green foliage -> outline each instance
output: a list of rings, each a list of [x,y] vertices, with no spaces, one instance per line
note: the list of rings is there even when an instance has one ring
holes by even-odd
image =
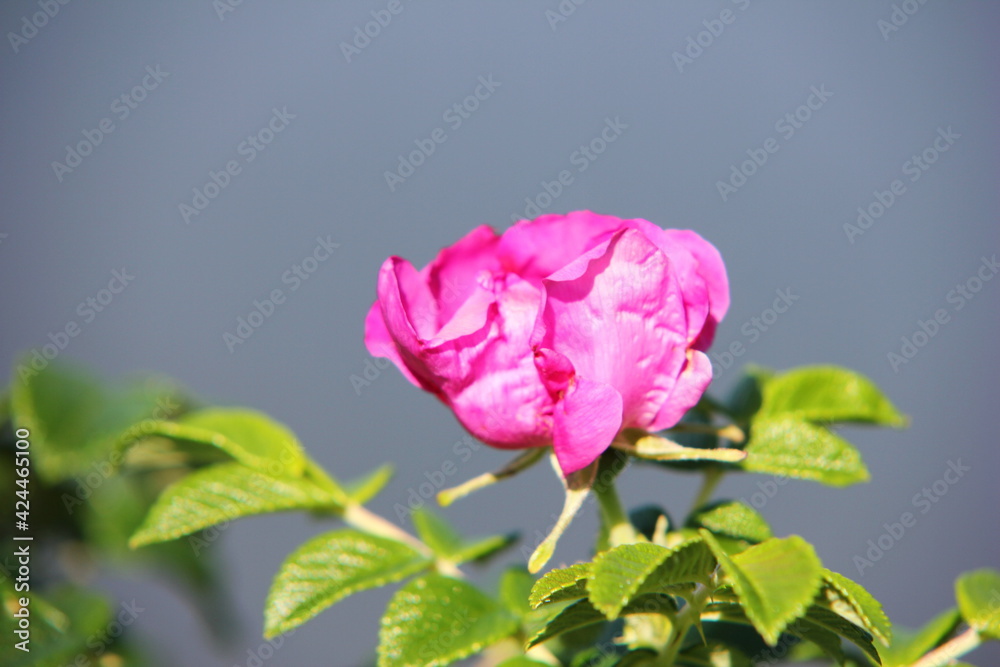
[[[44,371],[27,373],[24,378],[15,377],[10,388],[10,409],[15,428],[27,428],[31,432],[33,453],[37,471],[46,482],[54,483],[84,472],[96,463],[112,459],[115,442],[126,429],[169,414],[180,407],[183,400],[176,386],[166,381],[153,378],[138,380],[122,386],[109,386],[85,371],[64,364],[52,363]]]
[[[741,605],[747,616],[764,639],[772,646],[790,622],[802,616],[817,593],[822,580],[822,566],[811,545],[798,536],[770,539],[731,557],[708,531],[703,530],[702,534],[732,585]]]
[[[823,571],[823,584],[819,598],[821,603],[837,614],[858,626],[863,628],[887,645],[892,641],[892,627],[879,602],[857,583],[838,573],[827,570]]]
[[[610,619],[616,618],[622,610],[637,594],[652,593],[686,593],[695,583],[708,584],[717,560],[700,538],[682,544],[672,549],[652,544],[637,544],[623,545],[602,553],[595,559],[587,587],[589,599],[593,605]]]
[[[870,476],[857,450],[851,445],[825,428],[794,417],[771,417],[754,419],[749,442],[746,447],[747,459],[741,464],[746,471],[779,475],[816,481],[835,486],[844,486],[868,480]]]
[[[338,500],[326,489],[304,478],[271,475],[235,462],[219,464],[194,472],[170,486],[154,503],[143,523],[130,540],[130,546],[136,547],[177,538],[214,525],[251,515],[295,509],[336,509],[340,507]]]
[[[352,530],[338,530],[312,539],[292,553],[282,565],[271,587],[265,607],[265,637],[271,638],[298,626],[340,600],[355,593],[401,580],[432,565],[432,560],[400,542]]]
[[[532,647],[569,631],[607,621],[606,615],[594,607],[589,600],[579,600],[560,611],[545,627],[529,640],[527,647]],[[677,604],[672,596],[661,594],[644,594],[636,597],[621,609],[619,615],[624,616],[654,614],[673,616],[677,610]]]
[[[356,480],[351,481],[344,484],[344,490],[352,502],[363,505],[371,500],[380,493],[391,480],[395,470],[392,465],[387,464],[380,467]]]
[[[215,447],[246,466],[275,475],[300,476],[304,473],[307,460],[299,442],[287,427],[255,411],[243,409],[223,408],[210,408],[191,413],[175,421],[157,420],[139,424],[125,435],[122,444],[126,446],[139,439],[158,436]]]
[[[534,585],[531,591],[529,601],[531,608],[537,608],[542,605],[579,599],[587,596],[587,582],[592,570],[592,563],[580,563],[561,569],[552,570],[541,577]]]
[[[1000,639],[1000,574],[997,570],[985,568],[966,573],[957,579],[955,586],[958,606],[964,620],[984,638]]]
[[[514,634],[518,628],[517,618],[501,605],[465,582],[437,574],[428,574],[411,581],[393,596],[382,619],[378,651],[378,667],[434,667],[445,665],[473,654]]]
[[[449,524],[440,517],[424,508],[413,512],[413,522],[419,536],[432,551],[442,558],[456,564],[489,557],[512,543],[516,536],[495,536],[474,540],[466,540]]]
[[[776,538],[760,513],[741,501],[710,499],[716,484],[726,472],[768,473],[844,486],[869,479],[859,452],[830,428],[846,422],[900,427],[906,420],[867,377],[833,366],[805,367],[778,373],[752,368],[724,404],[705,396],[667,436],[628,431],[600,461],[562,480],[566,499],[557,523],[524,567],[508,567],[499,578],[496,597],[485,594],[463,579],[459,564],[486,559],[511,543],[513,535],[468,540],[443,518],[423,508],[413,513],[415,537],[364,508],[390,481],[393,469],[386,465],[343,485],[309,458],[291,429],[256,411],[238,408],[206,408],[192,412],[173,384],[157,379],[111,388],[86,374],[54,365],[51,370],[16,379],[0,406],[16,425],[30,428],[41,483],[53,485],[83,474],[99,460],[108,473],[77,515],[80,498],[63,501],[70,518],[59,528],[116,562],[153,561],[208,597],[214,593],[212,574],[195,550],[175,539],[242,517],[296,509],[350,526],[315,536],[290,554],[277,573],[264,606],[267,638],[292,630],[353,593],[399,583],[381,622],[377,667],[444,666],[502,643],[489,658],[507,667],[633,667],[664,665],[747,667],[783,654],[794,660],[826,659],[851,666],[864,659],[890,667],[909,665],[944,643],[972,637],[957,655],[1000,633],[1000,573],[992,569],[968,573],[955,582],[959,610],[943,614],[918,633],[895,632],[878,602],[856,582],[824,568],[810,545],[798,536]],[[684,525],[674,526],[658,506],[628,517],[611,483],[632,456],[706,475],[704,485]],[[32,664],[61,665],[81,654],[80,641],[109,621],[109,607],[99,595],[70,590],[32,599],[35,626],[49,653],[32,653]],[[555,543],[593,490],[600,506],[601,530],[593,560],[549,571],[536,581],[532,574],[552,556]],[[480,476],[444,494],[447,502],[519,472],[545,454],[534,450],[498,472]],[[9,630],[13,606],[9,584],[0,584],[6,611],[0,621]],[[132,665],[128,646],[119,642],[112,647],[118,665]],[[1,656],[2,664],[26,664],[19,655]],[[951,639],[962,618],[971,629]],[[525,646],[525,656],[510,657],[512,646]],[[841,645],[845,639],[867,656]]]
[[[827,427],[838,424],[855,423],[900,427],[906,425],[906,419],[870,380],[856,372],[833,366],[806,366],[776,374],[760,367],[751,367],[740,381],[724,407],[726,414],[749,427],[749,440],[745,447],[747,459],[739,464],[742,470],[811,480],[835,486],[844,486],[869,480],[869,473],[858,450]]]
[[[762,542],[772,537],[771,529],[761,515],[754,509],[745,503],[740,501],[727,500],[714,503],[697,509],[688,522],[689,527],[696,528],[705,528],[714,534],[753,543]]]
[[[60,667],[71,664],[97,664],[98,656],[117,657],[122,643],[109,634],[109,625],[113,619],[111,608],[103,596],[77,587],[63,586],[43,596],[33,593],[15,593],[8,583],[0,586],[3,602],[0,606],[0,627],[4,640],[0,648],[0,663],[8,667]],[[20,607],[16,600],[26,596],[30,601],[26,608],[31,618],[29,653],[15,648],[15,643],[22,640],[14,634],[18,620],[14,615]]]
[[[522,619],[527,619],[532,616],[532,608],[528,600],[535,580],[525,567],[511,567],[504,572],[500,580],[498,593],[501,603],[510,611]]]
[[[759,412],[760,416],[794,416],[811,422],[856,422],[898,427],[906,425],[906,419],[869,379],[860,374],[840,367],[825,365],[801,367],[772,376],[762,384],[762,401]]]
[[[962,619],[958,609],[952,608],[938,615],[917,631],[908,631],[904,629],[896,628],[891,642],[887,647],[882,647],[879,651],[883,667],[906,667],[942,643],[954,630]]]

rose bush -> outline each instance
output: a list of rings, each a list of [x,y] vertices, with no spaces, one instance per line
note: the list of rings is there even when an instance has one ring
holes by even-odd
[[[718,250],[691,230],[665,230],[644,219],[626,220],[585,211],[521,221],[500,235],[487,226],[477,227],[418,272],[406,259],[388,257],[378,275],[377,298],[366,318],[365,342],[372,355],[389,358],[412,383],[438,396],[472,435],[495,448],[553,447],[564,475],[593,463],[624,427],[655,431],[673,426],[700,398],[713,376],[706,351],[729,304],[728,279]]]

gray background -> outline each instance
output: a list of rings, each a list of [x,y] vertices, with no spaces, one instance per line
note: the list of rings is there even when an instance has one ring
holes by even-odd
[[[584,3],[554,29],[545,15],[558,2],[410,3],[348,64],[340,46],[388,3],[245,2],[220,18],[210,0],[179,3],[68,3],[16,53],[6,38],[2,54],[0,305],[5,316],[0,352],[5,365],[75,319],[83,328],[64,353],[112,377],[143,368],[171,374],[207,400],[259,408],[291,425],[317,460],[345,479],[392,460],[399,474],[373,507],[386,514],[449,458],[459,463],[455,481],[492,469],[509,455],[484,448],[462,463],[451,452],[463,432],[444,408],[389,369],[357,394],[349,377],[364,371],[363,321],[383,258],[399,253],[420,266],[477,223],[503,228],[565,168],[575,179],[545,211],[590,210],[694,229],[719,246],[729,270],[734,305],[718,332],[716,351],[740,340],[748,350],[740,360],[779,367],[815,362],[839,363],[870,375],[913,420],[909,431],[848,431],[870,465],[874,482],[841,491],[800,481],[785,484],[763,509],[779,535],[798,533],[815,543],[826,565],[863,582],[899,624],[917,625],[952,602],[952,580],[963,570],[1000,563],[997,523],[997,321],[1000,281],[990,281],[958,312],[946,296],[999,250],[996,3],[929,1],[885,39],[877,23],[890,18],[893,3],[791,2]],[[270,579],[288,551],[329,526],[292,515],[243,520],[216,542],[245,627],[233,648],[212,647],[180,596],[141,573],[107,573],[108,590],[147,608],[133,627],[179,665],[234,665],[260,646],[261,612]],[[266,664],[355,666],[369,654],[388,592],[375,592],[341,603],[295,632]],[[561,501],[555,476],[541,465],[524,476],[459,502],[446,515],[470,533],[543,529]],[[621,481],[628,504],[656,501],[682,515],[695,490],[692,478],[633,468]],[[252,337],[230,354],[222,335],[275,287],[289,297]],[[449,137],[406,182],[390,192],[383,174],[439,126]],[[781,148],[725,203],[715,185],[770,136]],[[177,209],[233,158],[243,171],[188,225]],[[75,308],[123,266],[137,277],[93,322],[83,323]],[[941,307],[951,319],[911,361],[894,371],[886,357]],[[116,128],[60,183],[50,165],[107,116]],[[864,234],[849,242],[843,227],[898,177],[907,190]],[[853,560],[907,510],[918,522],[861,577]],[[294,293],[280,276],[309,254],[322,234],[342,246]],[[972,469],[926,513],[916,511],[911,499],[957,459]],[[903,164],[948,127],[961,136],[917,182],[902,173]],[[572,152],[598,135],[608,116],[629,128],[581,174],[570,161]],[[252,163],[236,147],[283,107],[296,117]],[[501,86],[454,131],[441,115],[490,74]],[[560,544],[554,564],[586,557],[596,522],[592,505]],[[110,105],[158,64],[169,76],[122,121]],[[726,8],[735,19],[680,73],[673,57]],[[784,139],[774,124],[805,102],[813,85],[833,94],[790,139]],[[754,342],[741,330],[787,287],[800,299]],[[33,1],[4,2],[0,22],[5,34],[40,9]],[[721,493],[749,499],[766,477],[725,480]],[[734,367],[721,373],[712,391],[722,393],[737,376]],[[988,648],[970,661],[996,665],[1000,652]],[[474,576],[490,586],[499,567]]]

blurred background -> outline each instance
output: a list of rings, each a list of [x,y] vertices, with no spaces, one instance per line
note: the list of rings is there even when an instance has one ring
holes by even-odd
[[[419,267],[478,223],[502,229],[519,217],[583,209],[696,230],[720,249],[729,269],[733,305],[716,338],[714,394],[723,395],[749,360],[775,368],[828,361],[867,373],[913,421],[907,431],[847,431],[866,457],[874,481],[844,490],[794,480],[776,488],[762,509],[778,535],[797,533],[814,542],[824,563],[867,586],[898,624],[917,626],[953,603],[952,581],[963,570],[1000,565],[997,412],[1000,214],[998,96],[1000,5],[983,2],[769,2],[745,0],[676,3],[544,2],[296,2],[52,3],[47,18],[39,1],[11,0],[2,4],[0,203],[0,358],[9,373],[17,354],[39,348],[74,321],[81,329],[60,354],[114,378],[141,369],[169,374],[209,402],[257,407],[294,428],[314,458],[344,479],[391,460],[398,476],[372,507],[387,516],[450,460],[457,465],[456,482],[502,465],[509,455],[482,447],[464,461],[452,449],[464,433],[446,409],[390,369],[374,368],[361,340],[379,264],[394,253]],[[289,514],[238,521],[211,545],[237,602],[240,630],[232,646],[214,645],[180,594],[140,571],[105,571],[99,580],[110,594],[145,608],[132,629],[175,665],[249,665],[261,646],[262,608],[271,578],[289,551],[330,525]],[[389,590],[343,601],[284,639],[266,664],[356,667],[369,659]],[[562,501],[553,471],[540,465],[521,477],[470,496],[445,513],[468,534],[545,530]],[[680,515],[693,498],[695,479],[633,467],[621,481],[629,505],[657,502]],[[586,558],[597,519],[591,504],[560,544],[552,564]],[[917,520],[870,568],[857,561],[908,510]],[[251,335],[235,339],[238,322],[278,288],[286,297]],[[719,493],[748,500],[768,477],[727,477]],[[999,664],[1000,652],[991,647],[969,657],[974,664]],[[935,485],[952,465],[969,468],[956,482]],[[494,566],[473,576],[488,587],[501,569]],[[792,304],[781,315],[768,311],[782,294]],[[722,353],[737,341],[746,352],[737,359]],[[926,323],[941,309],[947,317],[937,328]],[[524,561],[517,548],[505,560]]]

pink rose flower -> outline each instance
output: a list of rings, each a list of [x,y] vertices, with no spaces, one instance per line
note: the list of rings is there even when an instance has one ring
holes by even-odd
[[[691,230],[664,230],[644,219],[625,220],[582,211],[521,221],[499,236],[488,226],[478,227],[418,271],[403,258],[391,257],[380,268],[376,300],[366,319],[365,343],[372,355],[389,358],[412,383],[438,396],[472,435],[491,446],[508,449],[552,446],[564,475],[584,468],[598,458],[623,428],[658,431],[673,426],[699,399],[712,379],[711,362],[705,353],[729,304],[728,278],[718,250]]]

